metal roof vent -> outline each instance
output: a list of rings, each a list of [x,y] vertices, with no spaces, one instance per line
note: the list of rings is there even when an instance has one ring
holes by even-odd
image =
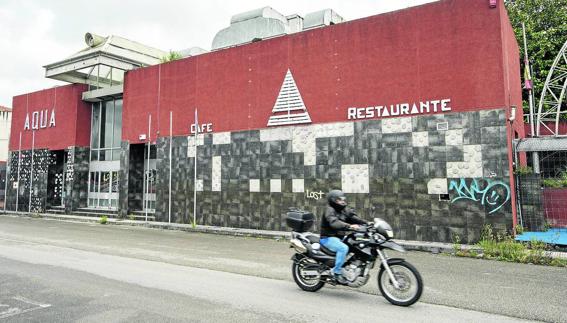
[[[276,36],[287,34],[289,30],[289,27],[287,18],[270,7],[265,7],[253,10],[235,15],[231,19],[231,26],[220,31],[215,36],[212,45],[212,50],[233,46]]]
[[[190,48],[184,49],[178,52],[183,58],[187,57],[196,56],[202,54],[209,52],[208,51],[202,48],[198,47],[192,47]]]
[[[215,36],[212,45],[213,50],[259,41],[269,38],[303,31],[303,30],[327,26],[343,22],[346,20],[331,9],[327,9],[307,14],[304,18],[296,14],[284,16],[270,7],[265,7],[253,10],[235,15],[231,19],[231,26],[220,31]]]
[[[303,23],[303,29],[305,30],[314,28],[327,26],[344,22],[345,20],[344,18],[337,14],[334,10],[330,9],[323,10],[306,14]]]

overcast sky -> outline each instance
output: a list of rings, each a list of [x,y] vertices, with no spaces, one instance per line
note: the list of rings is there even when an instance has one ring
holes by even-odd
[[[297,14],[303,16],[307,13],[330,8],[347,20],[351,20],[434,1],[435,0],[326,0],[288,0],[284,1],[266,0],[249,0],[231,1],[209,0],[205,1],[141,0],[132,1],[92,0],[0,0],[0,75],[0,105],[12,107],[12,96],[35,91],[65,83],[44,78],[44,65],[58,61],[86,47],[83,34],[90,32],[104,36],[116,35],[167,51],[183,49],[196,46],[209,50],[216,32],[229,26],[231,15],[259,8],[269,6],[284,15]]]

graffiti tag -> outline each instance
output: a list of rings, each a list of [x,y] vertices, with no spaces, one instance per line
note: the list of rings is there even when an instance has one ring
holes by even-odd
[[[317,192],[310,192],[308,189],[306,192],[306,198],[308,198],[318,200],[324,197],[325,193],[321,191]]]
[[[487,184],[483,187],[477,179],[473,179],[468,185],[465,180],[462,178],[459,180],[452,180],[449,186],[449,190],[455,190],[457,196],[451,200],[451,204],[461,199],[466,199],[481,203],[484,206],[488,206],[490,210],[489,214],[492,214],[504,206],[510,199],[510,187],[506,183],[499,181],[493,181],[489,179],[483,179]]]

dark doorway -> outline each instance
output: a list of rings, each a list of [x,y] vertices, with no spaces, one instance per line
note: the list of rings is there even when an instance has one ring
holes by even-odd
[[[47,197],[47,204],[46,206],[48,209],[54,207],[64,207],[63,198],[65,178],[64,172],[65,166],[65,162],[66,154],[64,150],[51,151],[52,157],[52,162],[49,167],[48,172]]]

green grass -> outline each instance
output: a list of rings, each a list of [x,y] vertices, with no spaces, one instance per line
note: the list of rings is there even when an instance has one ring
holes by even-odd
[[[533,240],[526,244],[515,241],[513,237],[509,236],[494,235],[491,225],[485,225],[482,230],[481,235],[481,239],[477,245],[484,251],[480,254],[473,250],[461,250],[461,247],[456,238],[453,244],[454,253],[456,256],[489,259],[512,262],[531,264],[546,265],[562,267],[567,267],[567,259],[553,258],[547,253],[547,246],[544,242]]]

